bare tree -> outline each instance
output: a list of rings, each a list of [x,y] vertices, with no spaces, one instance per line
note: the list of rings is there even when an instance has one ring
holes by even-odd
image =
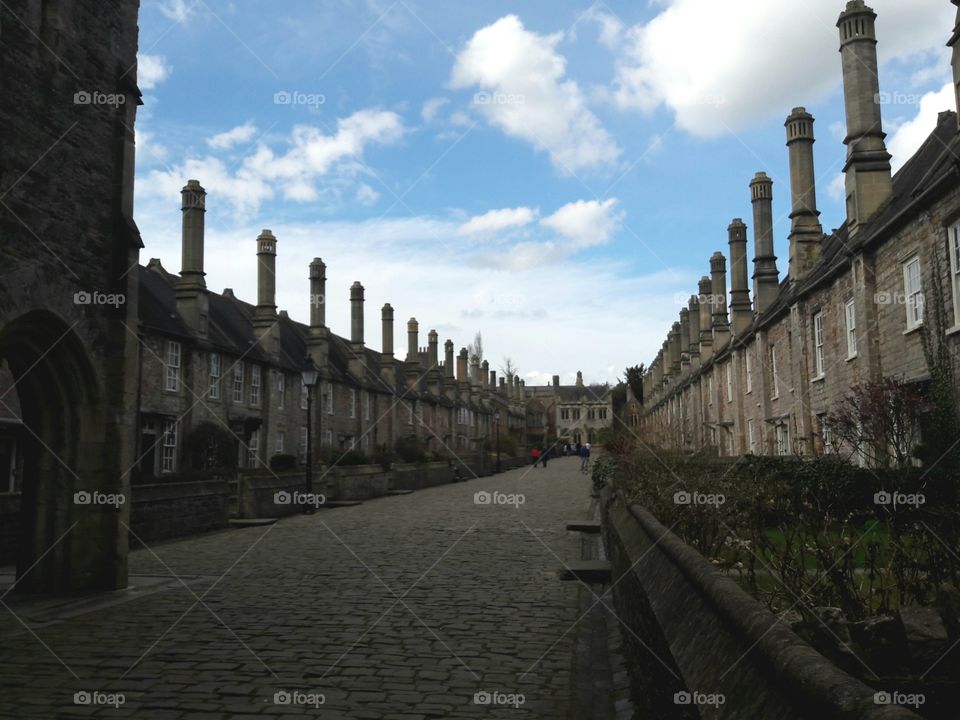
[[[508,382],[512,381],[512,378],[517,374],[518,370],[509,356],[505,356],[500,367],[501,374]]]
[[[477,356],[478,362],[483,362],[483,347],[482,334],[478,331],[475,336],[474,341],[467,346],[469,357]]]

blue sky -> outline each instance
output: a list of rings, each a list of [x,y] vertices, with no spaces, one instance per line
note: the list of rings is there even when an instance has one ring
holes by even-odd
[[[625,366],[651,360],[680,308],[675,298],[693,293],[713,250],[726,251],[726,226],[737,215],[752,224],[747,184],[758,170],[774,178],[777,251],[785,273],[790,204],[783,120],[794,106],[803,105],[817,117],[818,200],[827,232],[844,221],[837,185],[844,157],[844,125],[836,19],[845,4],[839,0],[657,0],[638,2],[441,2],[437,0],[243,0],[148,0],[141,5],[139,81],[145,97],[138,119],[137,219],[146,245],[142,258],[159,257],[168,271],[179,272],[179,190],[189,177],[199,179],[208,191],[206,267],[209,288],[256,300],[255,239],[261,228],[272,228],[278,240],[278,305],[300,321],[308,319],[307,263],[318,255],[328,264],[328,323],[340,335],[348,335],[348,286],[357,279],[366,287],[367,344],[380,348],[379,307],[389,301],[397,311],[397,347],[404,347],[405,319],[416,315],[424,337],[431,327],[463,347],[481,330],[492,368],[509,356],[531,384],[557,373],[569,381],[580,368],[589,381],[615,380]],[[876,0],[887,144],[900,164],[934,127],[938,111],[952,108],[947,40],[953,27],[953,6],[941,0]]]

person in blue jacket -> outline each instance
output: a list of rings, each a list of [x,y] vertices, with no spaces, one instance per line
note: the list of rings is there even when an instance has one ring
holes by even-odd
[[[581,472],[586,473],[589,464],[590,452],[589,446],[585,444],[580,448],[581,468]]]

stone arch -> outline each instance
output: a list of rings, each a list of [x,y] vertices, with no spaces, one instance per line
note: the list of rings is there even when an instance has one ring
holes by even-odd
[[[108,471],[117,439],[108,437],[104,393],[86,347],[75,330],[53,312],[37,309],[21,314],[0,327],[0,360],[8,367],[14,383],[0,405],[7,415],[12,415],[22,422],[20,529],[17,544],[17,590],[29,592],[64,592],[121,587],[126,584],[128,492],[123,496],[124,504],[85,504],[74,494],[82,492],[119,496],[129,479]],[[14,392],[19,404],[19,417],[12,409]]]

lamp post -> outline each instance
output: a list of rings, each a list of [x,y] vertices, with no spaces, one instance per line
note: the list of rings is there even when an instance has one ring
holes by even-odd
[[[306,389],[307,403],[307,423],[306,462],[305,491],[308,495],[312,495],[313,489],[312,425],[312,391],[318,380],[319,370],[309,354],[305,359],[301,371],[301,376],[303,384]],[[303,511],[308,514],[313,513],[314,507],[309,497]]]
[[[500,412],[496,411],[494,414],[496,441],[496,472],[501,473],[500,446]]]

